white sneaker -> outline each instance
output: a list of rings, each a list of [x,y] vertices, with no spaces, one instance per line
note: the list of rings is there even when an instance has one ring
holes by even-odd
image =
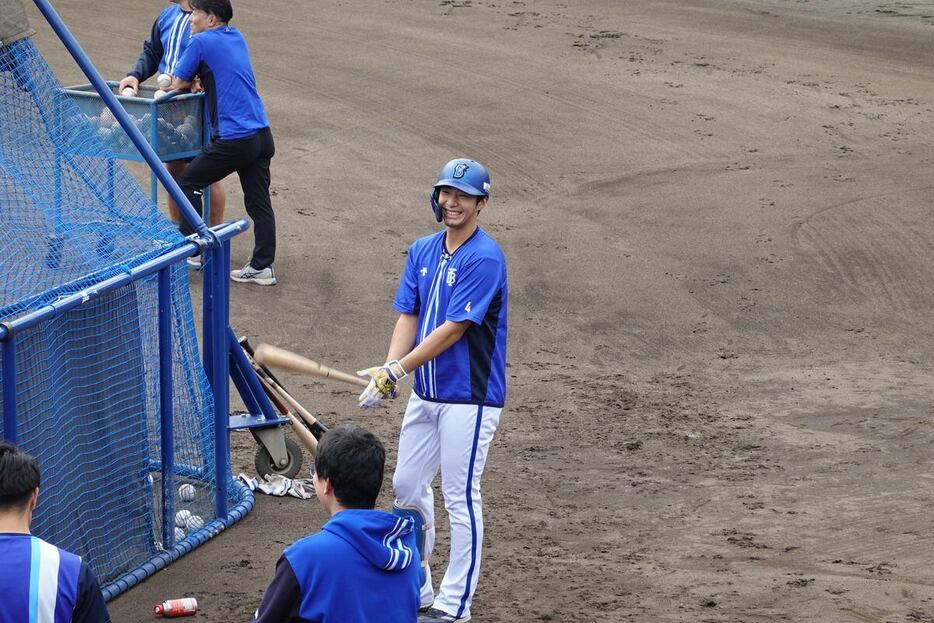
[[[266,286],[276,285],[277,281],[272,266],[260,270],[254,269],[249,263],[241,269],[230,271],[230,277],[233,281],[245,283],[254,283]]]

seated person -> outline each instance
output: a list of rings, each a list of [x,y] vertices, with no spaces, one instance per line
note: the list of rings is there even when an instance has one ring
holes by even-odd
[[[0,562],[0,623],[18,623],[26,621],[47,621],[57,623],[111,623],[97,579],[85,561],[30,534],[30,525],[37,502],[40,478],[37,461],[8,442],[0,442]]]
[[[344,426],[329,430],[320,441],[315,462],[314,484],[318,499],[330,517],[319,533],[304,538],[286,548],[276,567],[275,575],[253,620],[264,623],[415,623],[419,606],[421,571],[413,520],[374,509],[383,480],[385,457],[384,447],[374,435],[358,427]]]

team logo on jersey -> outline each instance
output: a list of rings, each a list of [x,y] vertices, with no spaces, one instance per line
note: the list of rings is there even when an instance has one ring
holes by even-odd
[[[470,168],[468,164],[464,163],[460,163],[455,166],[453,174],[453,179],[461,179],[466,173],[469,168]]]
[[[422,277],[425,277],[426,276],[428,271],[427,267],[423,267],[420,269],[420,273]]]
[[[448,267],[446,277],[446,284],[449,286],[454,286],[456,279],[456,267]]]

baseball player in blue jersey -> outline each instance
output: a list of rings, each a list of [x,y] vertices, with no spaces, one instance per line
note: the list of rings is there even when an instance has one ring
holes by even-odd
[[[251,259],[243,268],[231,271],[231,280],[269,286],[278,283],[273,269],[276,246],[276,223],[270,197],[270,162],[275,153],[274,141],[262,100],[259,95],[246,41],[241,32],[228,24],[233,15],[233,9],[229,0],[189,0],[192,13],[189,21],[192,36],[177,65],[172,89],[188,89],[195,76],[200,76],[207,99],[213,134],[211,141],[185,170],[179,180],[179,186],[200,214],[202,189],[234,172],[239,176],[244,195],[244,207],[254,223],[254,246]],[[183,224],[182,234],[190,234],[194,231]]]
[[[410,519],[374,509],[383,480],[385,451],[381,442],[369,432],[351,425],[330,429],[321,439],[315,459],[314,487],[319,501],[330,517],[318,533],[297,541],[286,549],[276,566],[276,573],[253,619],[258,623],[415,623],[419,597],[420,573],[414,525]]]
[[[0,442],[0,562],[0,623],[111,623],[96,577],[87,564],[80,557],[58,548],[30,534],[30,524],[38,499],[40,476],[37,461],[8,442]]]
[[[143,48],[137,61],[126,77],[119,83],[118,92],[122,94],[124,89],[129,87],[138,95],[140,83],[158,72],[162,74],[174,75],[178,61],[188,44],[190,36],[190,22],[191,10],[187,0],[170,0],[172,4],[161,11],[153,24],[150,36],[144,43]],[[223,221],[223,216],[226,200],[226,196],[222,183],[211,184],[211,226],[216,225]],[[167,169],[174,178],[178,179],[187,164],[184,160],[166,162]],[[170,196],[167,200],[170,219],[177,225],[180,221],[180,211]]]
[[[497,243],[477,225],[478,216],[488,203],[491,179],[482,164],[462,158],[449,161],[442,169],[429,199],[436,218],[444,223],[443,230],[416,241],[409,250],[405,268],[393,305],[400,314],[391,337],[386,363],[360,372],[372,379],[358,400],[362,408],[397,395],[397,382],[410,374],[414,376],[414,389],[403,417],[393,486],[396,497],[393,513],[411,518],[421,529],[422,576],[420,623],[467,621],[479,574],[483,536],[480,482],[488,451],[504,404],[508,290],[505,258]],[[435,595],[428,563],[435,540],[432,483],[440,469],[444,502],[449,515],[451,544],[448,568]]]

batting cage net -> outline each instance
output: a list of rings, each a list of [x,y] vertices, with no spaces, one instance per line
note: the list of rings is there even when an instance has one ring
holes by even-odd
[[[0,395],[14,390],[15,422],[2,412],[4,431],[14,430],[18,446],[37,457],[42,471],[40,500],[31,530],[35,535],[86,558],[104,586],[136,568],[168,560],[163,554],[198,540],[214,519],[216,481],[213,444],[215,429],[211,388],[200,364],[185,262],[170,267],[174,449],[170,486],[163,487],[158,340],[158,274],[129,283],[15,334],[15,388],[0,386]],[[28,37],[0,49],[0,229],[3,233],[0,260],[0,321],[7,322],[55,304],[71,294],[92,291],[96,285],[187,243],[108,148],[96,127],[76,108]],[[225,495],[235,503],[240,490],[232,485]],[[162,500],[162,491],[169,491],[172,499]]]

